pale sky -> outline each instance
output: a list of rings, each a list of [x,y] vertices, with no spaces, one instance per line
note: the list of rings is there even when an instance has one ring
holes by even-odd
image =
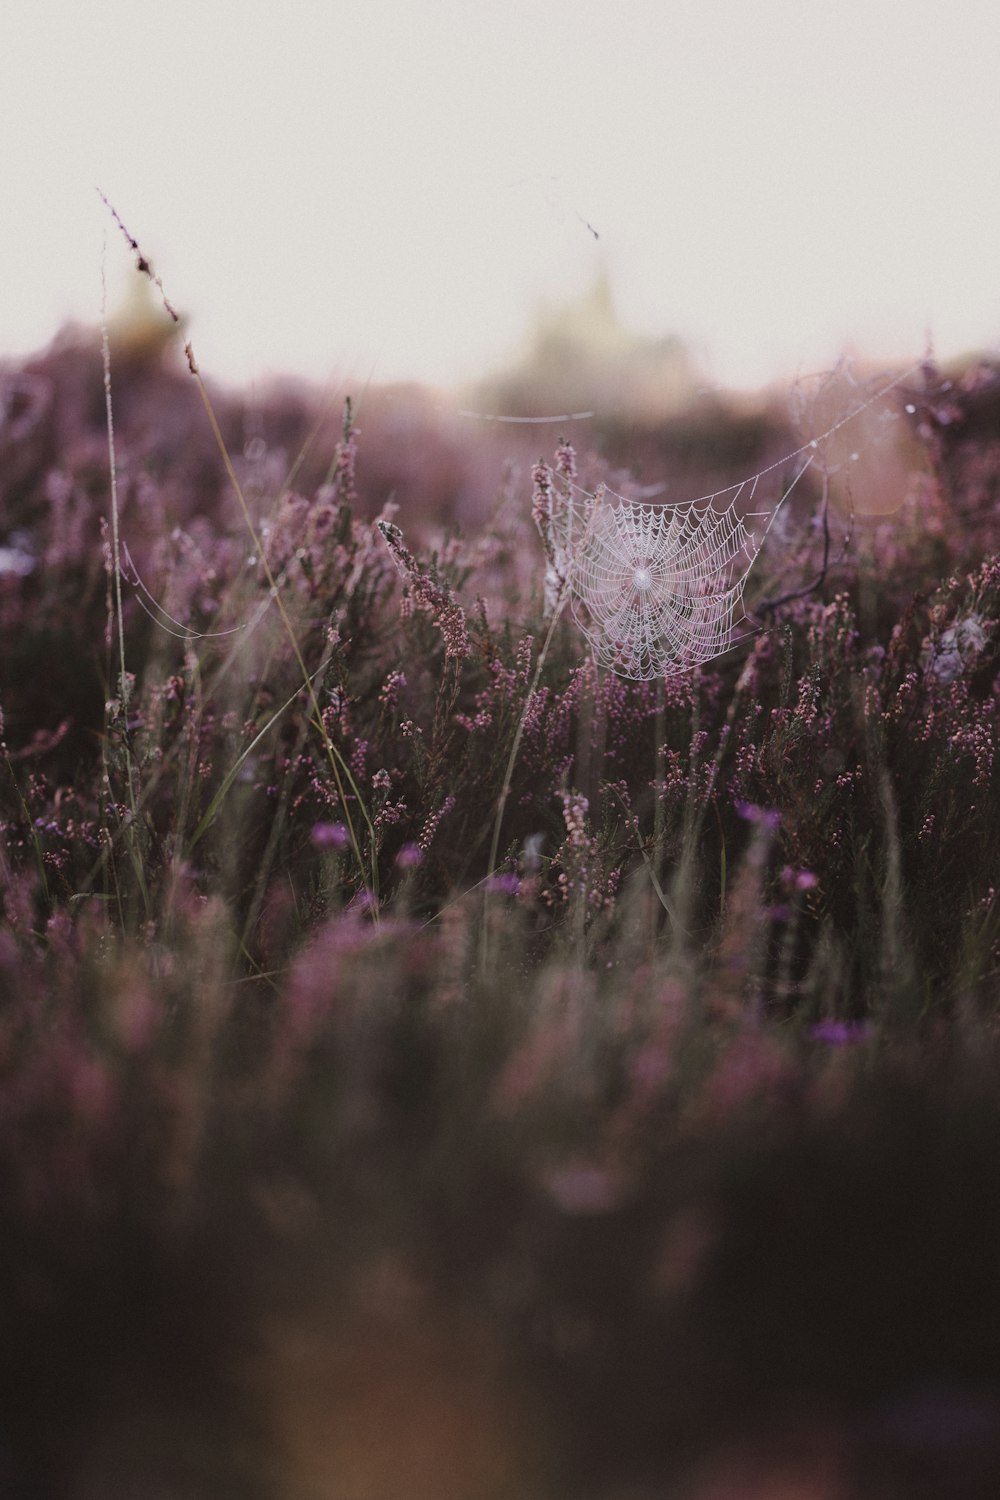
[[[830,364],[845,344],[880,359],[919,357],[929,332],[940,357],[1000,344],[1000,9],[995,0],[601,0],[151,0],[4,0],[0,12],[0,357],[46,344],[64,318],[97,320],[106,217],[93,188],[105,189],[183,311],[203,370],[239,382],[280,371],[314,378],[455,380],[477,374],[518,346],[537,306],[577,294],[605,263],[625,322],[638,332],[687,338],[710,377],[729,385],[752,384]],[[109,228],[106,259],[113,303],[132,274],[124,243]]]

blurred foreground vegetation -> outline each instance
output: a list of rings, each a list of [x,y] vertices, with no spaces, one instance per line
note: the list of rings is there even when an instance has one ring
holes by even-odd
[[[817,524],[822,486],[802,484],[754,570],[750,640],[701,671],[649,685],[598,673],[569,617],[558,624],[540,673],[543,565],[529,513],[539,430],[464,427],[418,392],[370,392],[348,408],[299,391],[213,399],[252,535],[191,379],[127,350],[114,366],[123,604],[119,639],[101,355],[73,338],[0,377],[0,900],[0,1494],[432,1500],[989,1496],[1000,1486],[1000,1136],[997,694],[1000,603],[1000,376],[988,366],[924,376],[896,395],[853,469],[827,454],[827,528]],[[671,475],[677,500],[763,468],[802,442],[777,403],[736,411],[716,396],[654,427],[594,423],[573,434],[584,482],[644,486]],[[409,560],[400,572],[372,520],[400,527]],[[520,732],[493,868],[488,857],[512,747]]]

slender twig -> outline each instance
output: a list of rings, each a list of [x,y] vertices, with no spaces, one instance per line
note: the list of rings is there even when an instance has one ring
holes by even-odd
[[[494,875],[505,808],[511,789],[514,769],[529,709],[540,680],[546,657],[554,635],[557,624],[568,595],[568,588],[565,581],[556,603],[545,639],[536,664],[535,670],[516,729],[507,762],[494,825],[488,865],[489,874]]]
[[[195,381],[228,477],[240,507],[245,525],[265,574],[270,596],[274,601],[294,654],[310,703],[312,717],[326,752],[342,807],[351,845],[362,880],[366,879],[365,864],[345,792],[345,781],[353,793],[369,833],[371,862],[371,879],[373,894],[378,895],[377,853],[374,827],[349,764],[334,744],[324,723],[313,683],[313,676],[307,669],[293,624],[255,525],[227,448],[209,395],[197,363],[191,341],[184,344],[188,368]],[[136,257],[136,269],[150,280],[158,291],[165,310],[175,325],[180,323],[179,315],[167,297],[161,279],[157,276],[135,237],[129,232],[117,211],[102,191],[97,189],[99,195]]]
[[[135,781],[135,763],[128,731],[128,708],[130,693],[126,664],[121,578],[121,553],[116,451],[111,378],[111,361],[107,314],[106,246],[101,265],[102,292],[100,322],[101,326],[103,379],[109,459],[111,506],[111,570],[119,661],[118,711],[124,758],[126,785],[130,812],[128,841],[132,864],[147,915],[150,909],[146,877],[141,855],[135,843],[139,809]]]
[[[102,286],[101,319],[103,376],[109,457],[111,502],[112,556],[113,581],[120,667],[120,683],[119,688],[123,717],[127,709],[128,688],[126,670],[121,581],[121,568],[116,450],[112,398],[110,346],[107,322],[107,295],[105,259],[102,255]]]
[[[295,630],[252,517],[221,432],[216,415],[189,342],[184,346],[189,368],[195,380],[229,479],[241,509],[245,525],[263,569],[269,588],[287,635],[308,695],[314,723],[320,735],[332,772],[343,811],[353,852],[364,880],[365,866],[346,796],[342,772],[353,792],[370,836],[372,887],[374,896],[378,896],[378,878],[374,828],[350,767],[333,742],[324,724],[312,677],[306,666]]]

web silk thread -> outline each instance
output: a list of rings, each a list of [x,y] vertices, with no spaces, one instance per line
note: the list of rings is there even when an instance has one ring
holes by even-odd
[[[602,486],[590,493],[562,474],[547,491],[546,522],[550,545],[548,594],[556,583],[567,592],[573,615],[599,664],[628,679],[651,680],[686,672],[719,656],[737,643],[736,628],[744,620],[743,594],[749,573],[782,506],[817,458],[820,444],[906,380],[919,366],[913,365],[854,407],[817,438],[728,489],[685,502],[652,505],[628,499]],[[796,474],[769,510],[752,510],[760,479],[797,461]],[[545,541],[542,518],[535,516]]]

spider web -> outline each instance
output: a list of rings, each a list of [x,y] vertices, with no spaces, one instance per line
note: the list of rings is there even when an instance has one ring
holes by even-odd
[[[598,496],[579,532],[580,544],[573,550],[567,574],[572,612],[599,663],[625,677],[647,680],[692,668],[727,650],[743,614],[741,594],[759,545],[732,503],[718,511],[712,498],[680,504],[654,506]]]
[[[694,500],[653,505],[632,500],[600,486],[593,494],[563,477],[560,489],[553,491],[547,527],[552,549],[546,579],[547,602],[568,598],[572,612],[598,663],[627,679],[651,680],[688,671],[728,651],[740,638],[736,632],[745,619],[743,592],[750,570],[782,506],[817,457],[820,444],[913,373],[914,365],[841,417],[820,436],[738,484]],[[796,471],[780,496],[768,510],[752,510],[760,480],[795,463]]]

